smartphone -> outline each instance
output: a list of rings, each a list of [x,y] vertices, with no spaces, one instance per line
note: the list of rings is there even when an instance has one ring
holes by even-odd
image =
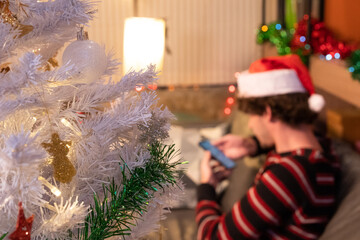
[[[213,158],[218,161],[224,166],[229,169],[231,169],[235,167],[236,165],[236,163],[227,157],[217,148],[211,144],[208,140],[204,140],[204,141],[199,142],[199,146],[203,148],[205,150],[210,151]]]

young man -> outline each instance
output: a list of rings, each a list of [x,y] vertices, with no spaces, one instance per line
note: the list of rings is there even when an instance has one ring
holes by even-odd
[[[279,57],[265,58],[253,63],[247,71],[239,75],[238,79],[239,97],[239,109],[250,114],[249,127],[253,130],[255,137],[249,138],[228,135],[213,143],[229,157],[235,159],[248,155],[254,155],[271,146],[274,150],[268,154],[265,164],[259,171],[252,186],[241,200],[235,203],[230,213],[222,213],[216,199],[215,188],[220,181],[229,176],[230,172],[218,164],[210,165],[211,154],[206,152],[201,164],[201,184],[198,188],[198,200],[196,220],[198,225],[198,239],[316,239],[321,235],[335,208],[335,196],[337,188],[339,164],[329,151],[329,148],[320,144],[315,136],[311,125],[324,104],[323,98],[315,93],[308,71],[298,56],[293,55]]]

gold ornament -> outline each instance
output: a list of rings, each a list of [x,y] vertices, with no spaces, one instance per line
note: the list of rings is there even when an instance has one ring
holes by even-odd
[[[6,73],[10,71],[10,66],[9,68],[10,63],[9,62],[5,62],[7,63],[0,64],[0,73],[6,74]]]
[[[76,174],[76,170],[75,168],[67,156],[69,150],[68,146],[71,145],[71,141],[64,141],[60,140],[58,133],[53,133],[51,137],[51,142],[49,143],[43,143],[41,144],[52,157],[52,163],[54,170],[54,178],[58,181],[62,183],[70,183],[72,179]]]
[[[27,34],[31,32],[34,28],[33,26],[29,25],[23,25],[19,23],[18,28],[19,28],[21,32],[19,36],[17,37],[22,37]]]
[[[52,67],[55,68],[59,66],[59,64],[55,57],[55,56],[53,57],[48,59],[48,60],[45,64],[43,68],[44,71],[50,71]]]
[[[20,35],[19,33],[18,37],[21,37],[29,33],[33,30],[34,27],[30,25],[25,25],[21,24],[15,15],[10,11],[9,7],[10,5],[9,0],[5,0],[0,2],[0,8],[1,12],[0,15],[4,22],[8,23],[9,24],[15,29],[19,28],[18,29],[20,30]],[[21,7],[22,10],[24,6],[27,6],[25,4],[21,4],[18,6]],[[27,13],[24,10],[25,14]]]

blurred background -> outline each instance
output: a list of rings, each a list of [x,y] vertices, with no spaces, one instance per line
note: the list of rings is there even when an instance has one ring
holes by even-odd
[[[197,144],[202,137],[213,139],[230,132],[235,134],[246,135],[251,134],[247,127],[247,117],[236,109],[236,74],[247,69],[251,62],[261,57],[294,53],[300,55],[310,72],[317,91],[324,96],[327,103],[319,118],[318,127],[333,138],[341,141],[355,153],[360,153],[360,19],[357,15],[360,11],[360,2],[355,0],[169,0],[102,0],[95,18],[87,29],[90,39],[105,45],[107,51],[113,51],[115,55],[123,64],[115,78],[118,82],[124,74],[132,69],[137,70],[146,67],[149,63],[156,64],[160,72],[157,85],[139,87],[138,91],[142,91],[147,87],[157,91],[160,98],[160,103],[169,108],[176,116],[171,133],[171,138],[181,152],[180,158],[190,161],[183,177],[186,186],[184,200],[180,200],[159,231],[148,238],[153,239],[195,239],[196,233],[194,218],[194,207],[196,203],[195,190],[199,175],[198,168],[202,153]],[[260,159],[245,159],[240,167],[248,166],[250,171],[239,173],[235,186],[229,185],[232,194],[225,195],[225,207],[231,206],[235,200],[239,199],[250,183],[249,177],[259,165]],[[360,160],[356,154],[351,157]]]

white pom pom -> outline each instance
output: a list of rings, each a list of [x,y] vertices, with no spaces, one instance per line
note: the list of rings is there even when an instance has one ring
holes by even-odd
[[[316,112],[320,112],[323,108],[325,105],[325,100],[323,96],[319,94],[312,94],[308,100],[309,107],[312,111]]]

